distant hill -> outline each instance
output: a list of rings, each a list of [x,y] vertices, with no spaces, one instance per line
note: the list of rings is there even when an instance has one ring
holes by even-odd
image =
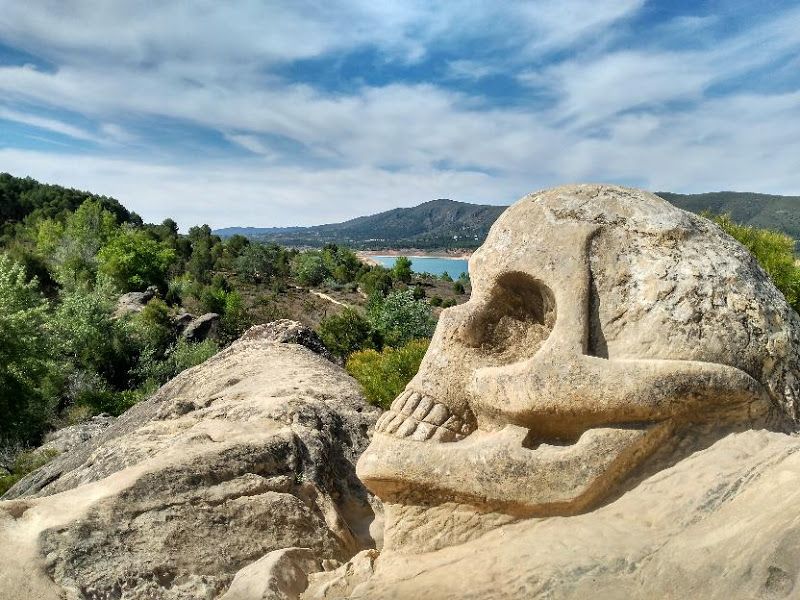
[[[436,248],[462,248],[477,247],[485,238],[491,225],[504,210],[506,206],[477,205],[445,199],[437,199],[409,208],[399,208],[369,216],[360,217],[341,223],[309,227],[271,228],[245,228],[239,227],[216,230],[216,234],[225,237],[238,233],[256,239],[290,245],[301,245],[319,246],[329,243],[346,244],[353,247],[388,248],[397,247]]]
[[[660,196],[671,203],[685,210],[696,213],[707,211],[717,214],[728,213],[737,222],[758,227],[778,230],[786,233],[796,240],[800,240],[800,196],[785,196],[743,192],[724,191],[699,194],[678,194],[666,192],[655,192]]]
[[[446,199],[437,199],[409,208],[399,208],[369,216],[359,217],[342,223],[305,227],[270,228],[236,227],[221,229],[213,232],[223,237],[239,234],[255,239],[293,246],[321,246],[327,243],[344,244],[356,248],[384,249],[389,248],[475,248],[483,242],[492,224],[507,206],[469,204]],[[738,222],[764,228],[780,230],[800,240],[800,196],[783,196],[753,193],[725,191],[699,194],[679,194],[657,191],[658,195],[680,208],[696,213],[707,211],[717,214],[728,213]]]

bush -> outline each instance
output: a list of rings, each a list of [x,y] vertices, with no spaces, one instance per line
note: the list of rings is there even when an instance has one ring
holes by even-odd
[[[333,315],[322,320],[319,330],[320,336],[324,344],[334,355],[345,358],[354,352],[367,348],[372,348],[376,345],[369,322],[356,311],[348,308],[338,315]]]
[[[416,338],[428,338],[432,336],[435,326],[431,308],[426,301],[414,299],[412,289],[390,293],[385,299],[377,295],[372,296],[368,308],[368,319],[374,330],[378,332],[386,345],[398,347]]]
[[[454,293],[461,295],[465,294],[465,289],[464,285],[461,281],[457,281],[452,285]]]
[[[728,214],[711,217],[721,228],[748,249],[772,279],[776,286],[784,295],[787,301],[796,311],[800,313],[800,268],[796,264],[796,257],[794,253],[795,242],[791,237],[785,234],[767,229],[761,229],[735,223]]]
[[[245,279],[252,282],[265,282],[277,277],[284,277],[288,274],[289,266],[287,254],[284,248],[274,244],[265,245],[261,244],[251,244],[243,249],[235,263],[236,271]]]
[[[318,252],[309,251],[298,255],[294,259],[292,263],[292,272],[299,282],[303,285],[310,286],[314,286],[318,285],[331,276],[331,273],[322,257]]]
[[[361,275],[359,282],[363,291],[369,296],[379,293],[380,295],[385,296],[391,291],[393,284],[393,280],[390,271],[377,265]]]
[[[432,307],[433,306],[438,307],[442,306],[443,302],[442,298],[438,296],[434,296],[429,299],[429,302]]]
[[[418,371],[420,363],[426,352],[429,344],[429,340],[413,340],[398,349],[386,348],[380,352],[373,350],[364,350],[352,354],[346,364],[346,369],[362,386],[367,400],[386,409]]]

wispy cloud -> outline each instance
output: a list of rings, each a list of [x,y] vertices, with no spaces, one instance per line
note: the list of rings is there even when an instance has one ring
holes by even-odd
[[[0,168],[115,194],[151,219],[170,211],[183,222],[282,224],[331,220],[444,196],[473,201],[509,202],[530,189],[573,180],[604,180],[682,192],[729,188],[800,194],[800,171],[792,164],[800,137],[800,73],[795,67],[800,43],[800,10],[788,1],[768,14],[753,7],[698,4],[694,11],[640,0],[541,0],[533,2],[371,2],[355,0],[333,4],[263,1],[176,3],[157,9],[136,3],[108,2],[102,8],[87,0],[59,3],[58,11],[39,3],[12,3],[0,13],[0,43],[37,58],[24,65],[0,62],[0,120],[37,128],[39,135],[84,142],[80,157],[6,146]],[[61,168],[72,160],[79,168]]]

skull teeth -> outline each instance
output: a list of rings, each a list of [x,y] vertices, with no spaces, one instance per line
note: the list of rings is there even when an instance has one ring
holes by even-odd
[[[439,442],[451,442],[460,440],[472,433],[474,426],[469,419],[459,417],[453,414],[447,406],[419,393],[407,391],[399,395],[397,399],[392,403],[391,408],[378,419],[375,426],[375,431],[401,438],[408,438],[418,441],[424,441],[431,440]]]

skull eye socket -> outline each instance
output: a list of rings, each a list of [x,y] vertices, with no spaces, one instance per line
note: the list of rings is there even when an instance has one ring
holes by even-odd
[[[514,362],[533,356],[550,334],[556,320],[556,308],[554,296],[551,290],[541,282],[524,273],[518,272],[509,272],[500,276],[493,287],[488,301],[472,319],[462,339],[471,347],[478,348],[495,364]]]

